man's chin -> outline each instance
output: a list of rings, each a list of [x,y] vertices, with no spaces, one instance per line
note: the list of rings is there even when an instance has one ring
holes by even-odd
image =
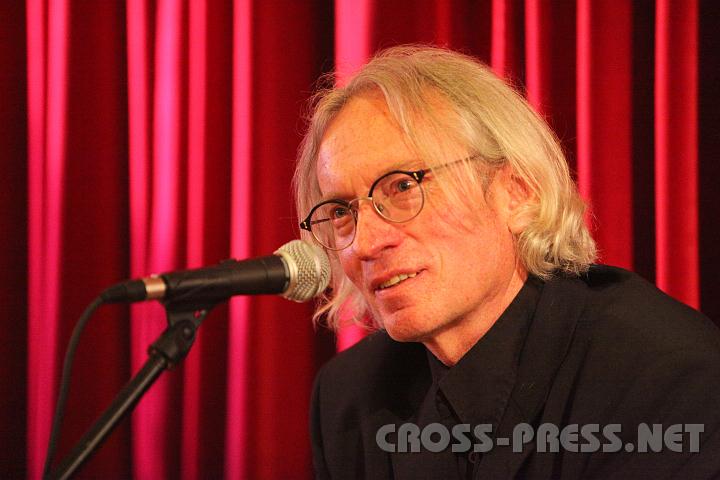
[[[390,337],[394,340],[400,342],[422,342],[428,337],[428,333],[427,329],[423,328],[419,325],[415,325],[411,322],[405,321],[400,321],[393,319],[384,323],[384,327]]]

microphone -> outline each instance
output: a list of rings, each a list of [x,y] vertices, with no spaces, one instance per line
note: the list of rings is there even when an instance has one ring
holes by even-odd
[[[298,302],[304,302],[320,294],[327,288],[330,277],[330,264],[327,256],[323,250],[317,246],[301,240],[293,240],[280,247],[273,255],[243,260],[226,260],[215,266],[165,273],[119,283],[105,290],[101,295],[105,303],[117,303],[159,300],[174,306],[189,306],[193,308],[211,307],[235,295],[280,294],[285,298]]]

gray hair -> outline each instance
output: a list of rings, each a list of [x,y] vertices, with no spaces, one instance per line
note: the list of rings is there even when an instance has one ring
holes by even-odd
[[[559,272],[579,276],[596,258],[596,247],[583,219],[586,206],[577,191],[558,140],[545,122],[528,104],[524,98],[493,73],[488,66],[471,57],[445,49],[420,46],[398,46],[380,52],[343,86],[320,89],[313,98],[309,127],[300,149],[294,182],[297,211],[302,218],[322,198],[316,175],[316,164],[321,142],[330,123],[352,97],[368,94],[382,94],[394,119],[406,136],[408,143],[429,167],[449,159],[438,138],[449,139],[481,159],[477,162],[466,162],[459,174],[447,176],[445,191],[459,201],[467,201],[473,186],[486,186],[488,173],[508,165],[513,174],[524,182],[535,200],[525,207],[523,214],[529,219],[528,226],[515,238],[518,255],[527,272],[546,279]],[[316,321],[325,316],[329,327],[337,328],[347,308],[356,320],[369,312],[362,296],[345,275],[335,255],[331,254],[332,274],[331,292],[323,299],[314,316]],[[376,326],[381,327],[380,319],[374,319]]]

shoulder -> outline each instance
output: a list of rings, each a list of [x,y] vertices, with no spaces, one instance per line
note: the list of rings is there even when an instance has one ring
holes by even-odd
[[[663,451],[663,455],[607,455],[598,452],[586,464],[588,475],[598,478],[655,474],[659,476],[683,472],[708,472],[720,467],[713,454],[720,446],[720,410],[716,407],[720,401],[720,329],[701,313],[670,297],[636,274],[619,268],[597,265],[581,278],[573,280],[575,288],[585,292],[585,304],[574,335],[574,340],[565,362],[566,369],[559,374],[555,383],[567,396],[562,418],[569,418],[569,423],[585,424],[622,425],[622,441],[638,444],[641,424],[668,427],[675,425],[700,425],[703,429],[700,454],[679,453]]]
[[[665,294],[652,284],[636,274],[620,268],[603,265],[595,265],[581,279],[586,286],[588,292],[585,318],[589,319],[588,326],[591,330],[595,343],[606,342],[621,345],[633,344],[635,350],[656,353],[684,350],[693,351],[720,352],[720,331],[714,323],[701,313]]]
[[[716,426],[720,425],[719,415],[711,414],[720,400],[720,330],[706,316],[668,296],[636,274],[615,267],[595,266],[582,278],[579,288],[586,291],[585,306],[576,327],[572,344],[566,360],[569,376],[562,376],[565,385],[572,385],[576,412],[585,412],[585,418],[596,418],[598,410],[605,412],[614,421],[633,420],[633,422],[660,423],[669,419],[683,423],[701,423],[705,421]]]
[[[338,478],[383,477],[388,475],[369,475],[368,457],[363,459],[362,452],[366,450],[371,457],[380,451],[373,447],[378,426],[395,420],[395,415],[405,415],[426,387],[429,374],[425,350],[423,344],[394,342],[383,330],[370,335],[352,347],[338,354],[321,368],[316,377],[311,401],[310,426],[314,466],[319,479],[333,476]],[[382,470],[387,466],[383,456],[370,464]]]
[[[315,381],[315,396],[321,398],[325,403],[330,402],[340,407],[347,407],[351,404],[373,409],[373,404],[383,404],[392,403],[396,394],[416,381],[419,373],[427,369],[427,363],[424,345],[416,343],[400,343],[391,339],[385,331],[379,331],[371,334],[350,348],[337,354],[320,369]]]

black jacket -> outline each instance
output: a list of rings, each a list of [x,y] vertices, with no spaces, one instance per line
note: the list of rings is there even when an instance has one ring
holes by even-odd
[[[493,437],[512,437],[514,426],[525,423],[536,426],[546,423],[557,425],[621,424],[621,443],[636,443],[638,425],[703,424],[699,453],[689,452],[689,438],[684,436],[682,452],[639,453],[615,452],[576,453],[565,451],[539,453],[532,441],[521,452],[513,453],[509,447],[497,447],[480,457],[474,478],[711,478],[720,477],[720,334],[716,326],[700,313],[668,297],[635,274],[614,267],[594,266],[588,274],[579,278],[556,277],[544,284],[519,357],[505,381],[510,387],[498,389],[484,381],[469,379],[460,398],[463,422],[472,424],[493,423]],[[312,399],[311,428],[314,467],[318,478],[406,478],[400,458],[414,453],[388,453],[377,447],[376,434],[380,426],[408,422],[426,393],[432,380],[423,344],[394,342],[385,332],[377,332],[328,362],[317,375]],[[473,418],[473,404],[482,402],[496,409],[495,418]]]

